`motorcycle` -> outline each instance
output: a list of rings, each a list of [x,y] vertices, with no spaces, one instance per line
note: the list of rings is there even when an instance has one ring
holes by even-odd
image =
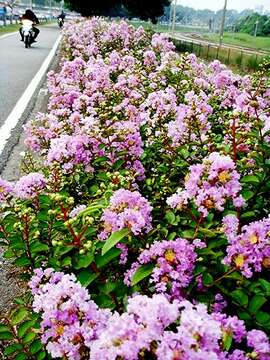
[[[58,25],[60,28],[61,29],[63,27],[64,23],[64,19],[60,18],[58,18]]]
[[[33,42],[34,36],[33,25],[34,23],[30,20],[25,19],[23,20],[22,21],[22,29],[23,39],[25,46],[25,48],[30,48],[30,47]]]

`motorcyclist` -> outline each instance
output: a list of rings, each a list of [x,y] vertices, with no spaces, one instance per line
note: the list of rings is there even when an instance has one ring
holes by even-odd
[[[38,19],[32,10],[28,9],[24,12],[26,13],[22,15],[21,20],[21,21],[25,20],[29,20],[33,22],[33,29],[34,35],[33,42],[36,42],[36,40],[35,40],[40,32],[41,31],[34,26],[35,25],[39,24],[39,20]],[[22,26],[19,30],[21,37],[21,41],[24,41],[23,31],[22,30]]]
[[[60,20],[61,19],[63,23],[66,16],[63,10],[62,10],[61,14],[57,16],[57,19]]]

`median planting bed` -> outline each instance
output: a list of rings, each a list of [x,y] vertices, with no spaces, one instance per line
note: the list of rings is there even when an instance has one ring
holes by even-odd
[[[124,22],[112,23],[94,19],[66,24],[62,43],[63,57],[59,72],[48,74],[50,97],[47,114],[40,114],[25,126],[26,144],[30,151],[38,154],[38,162],[27,155],[23,161],[28,173],[14,184],[0,179],[0,235],[6,258],[14,259],[14,263],[22,268],[22,275],[29,283],[29,293],[17,301],[18,306],[0,324],[0,338],[5,344],[4,353],[7,359],[115,359],[119,360],[152,359],[167,360],[198,359],[270,359],[270,316],[268,312],[270,293],[270,220],[269,216],[270,164],[270,102],[269,63],[252,77],[236,75],[216,60],[206,66],[193,55],[180,55],[174,52],[174,45],[160,34],[152,35],[140,28],[136,29]]]

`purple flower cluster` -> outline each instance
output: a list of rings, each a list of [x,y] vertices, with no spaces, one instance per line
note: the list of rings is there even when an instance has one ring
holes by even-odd
[[[151,222],[152,219],[151,214],[152,208],[147,200],[137,191],[131,191],[123,189],[118,189],[113,195],[110,200],[109,207],[105,209],[102,215],[101,220],[103,223],[103,231],[99,235],[100,240],[104,240],[113,232],[120,230],[124,228],[129,228],[133,234],[137,235],[143,232],[148,232],[152,229]]]
[[[13,184],[7,181],[0,178],[0,202],[5,202],[8,198],[12,196],[13,192]]]
[[[179,146],[183,144],[197,141],[201,144],[207,140],[207,132],[211,129],[211,125],[208,120],[209,114],[210,116],[213,111],[212,107],[208,104],[209,99],[206,94],[201,90],[200,95],[196,95],[193,90],[185,94],[185,101],[189,105],[183,104],[179,105],[177,112],[176,120],[168,123],[168,135],[172,140],[172,144],[174,147]]]
[[[251,223],[242,227],[242,231],[238,235],[238,219],[233,215],[229,215],[223,218],[224,231],[229,243],[227,250],[227,254],[224,259],[224,263],[229,265],[236,266],[241,271],[243,275],[249,278],[253,275],[254,272],[261,272],[263,268],[269,268],[270,264],[270,217],[257,221]]]
[[[155,265],[151,275],[150,282],[154,284],[156,292],[165,294],[170,299],[180,299],[185,297],[183,291],[191,282],[193,275],[192,275],[197,257],[195,250],[196,247],[203,247],[206,245],[198,240],[196,240],[191,244],[185,239],[178,238],[178,239],[171,241],[165,241],[159,242],[157,241],[150,246],[149,250],[145,249],[140,255],[135,263],[133,263],[131,269],[125,273],[125,283],[129,286],[136,271],[141,265],[151,263]]]
[[[31,173],[29,174],[24,176],[19,179],[16,183],[14,187],[14,192],[15,196],[21,199],[32,199],[36,197],[46,188],[47,182],[44,176],[40,173]]]
[[[42,316],[41,330],[43,334],[42,339],[53,359],[60,357],[76,360],[88,358],[92,360],[110,360],[123,359],[128,360],[147,359],[149,354],[156,355],[158,360],[166,360],[185,359],[196,360],[203,359],[224,360],[249,359],[248,355],[244,351],[235,349],[230,353],[224,350],[224,340],[229,336],[237,343],[242,343],[247,337],[247,345],[253,350],[254,358],[262,360],[270,359],[270,344],[265,333],[259,330],[246,331],[244,323],[236,317],[232,317],[216,312],[209,314],[205,304],[193,304],[187,300],[170,302],[163,294],[156,294],[151,298],[145,295],[136,295],[128,299],[126,311],[121,314],[100,309],[91,299],[86,289],[76,282],[74,275],[65,275],[60,272],[55,272],[51,269],[42,270],[38,268],[29,284],[34,296],[33,308],[37,312],[41,312]],[[174,331],[169,327],[173,326]]]
[[[97,305],[91,300],[87,290],[77,283],[74,275],[69,275],[59,272],[54,272],[52,268],[44,271],[36,268],[35,273],[29,284],[34,296],[33,307],[34,311],[42,313],[41,329],[43,333],[42,337],[42,341],[53,358],[62,357],[71,360],[79,360],[85,355],[89,354],[89,349],[92,341],[98,337],[101,330],[103,330],[110,315],[110,311],[98,309]]]
[[[167,203],[173,208],[181,210],[187,205],[189,200],[193,200],[195,204],[202,216],[206,217],[211,209],[215,209],[222,212],[227,201],[231,199],[235,207],[240,209],[244,204],[244,200],[240,194],[241,186],[240,181],[239,183],[240,176],[236,169],[234,162],[230,157],[221,155],[215,151],[203,160],[202,164],[198,164],[190,166],[190,171],[186,177],[184,190],[179,189],[178,192],[167,199]]]
[[[139,180],[143,179],[143,167],[140,162],[140,174],[136,172],[137,165],[143,152],[143,143],[140,132],[140,125],[146,120],[147,112],[141,110],[141,106],[148,93],[147,75],[155,71],[160,62],[154,60],[154,67],[147,68],[157,54],[161,54],[174,46],[169,41],[161,36],[153,36],[153,49],[151,39],[142,28],[136,30],[124,22],[109,24],[97,19],[94,19],[80,23],[71,23],[65,28],[64,41],[72,53],[68,53],[69,61],[64,61],[59,74],[49,73],[49,90],[51,94],[48,114],[39,114],[36,119],[26,125],[25,129],[27,134],[26,143],[31,149],[38,152],[44,156],[46,165],[51,168],[56,163],[61,165],[64,173],[71,173],[76,166],[90,172],[94,171],[93,162],[99,157],[107,156],[109,162],[113,163],[120,158],[125,160],[123,166],[134,170],[135,177]],[[148,47],[148,54],[145,58],[146,65],[141,57],[141,50]]]
[[[120,359],[133,360],[138,359],[139,353],[144,352],[151,351],[151,343],[158,340],[162,335],[166,327],[175,321],[178,316],[178,303],[169,303],[167,299],[161,295],[155,295],[151,298],[144,295],[138,295],[128,300],[127,311],[121,315],[114,313],[107,323],[107,327],[102,333],[98,340],[94,341],[92,346],[90,360],[97,360],[102,359],[107,360]]]

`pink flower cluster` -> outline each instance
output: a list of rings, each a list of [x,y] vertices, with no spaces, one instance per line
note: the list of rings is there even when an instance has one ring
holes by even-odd
[[[109,207],[105,209],[102,215],[101,220],[103,223],[103,231],[99,235],[100,240],[104,240],[113,232],[120,230],[124,228],[129,228],[133,234],[137,235],[143,232],[148,232],[152,229],[151,222],[152,219],[151,214],[152,208],[147,200],[137,191],[131,191],[123,189],[118,189],[113,195],[110,200]]]
[[[11,197],[13,193],[13,189],[14,187],[12,183],[7,181],[0,178],[0,202],[4,202],[9,198]]]
[[[33,307],[36,312],[41,312],[42,318],[41,329],[43,333],[42,340],[52,358],[63,357],[70,360],[78,360],[82,359],[97,360],[101,359],[108,360],[122,359],[127,360],[147,359],[156,356],[158,360],[168,360],[183,359],[196,360],[203,359],[224,360],[249,359],[248,355],[239,349],[234,349],[230,352],[224,351],[224,341],[228,335],[237,343],[242,343],[247,337],[247,344],[253,351],[254,358],[262,360],[270,359],[270,344],[265,333],[259,330],[246,331],[243,321],[220,313],[209,314],[205,304],[193,304],[186,300],[169,302],[167,298],[161,294],[155,295],[151,298],[145,295],[136,295],[128,299],[126,311],[121,314],[100,309],[96,305],[91,299],[86,289],[76,282],[74,275],[68,275],[48,269],[44,270],[37,269],[30,283],[34,298]]]
[[[91,341],[97,338],[101,330],[104,329],[110,315],[109,310],[100,310],[95,303],[91,300],[87,290],[77,283],[74,275],[68,275],[61,272],[54,272],[52,268],[44,271],[36,268],[35,273],[29,284],[34,296],[33,307],[34,311],[42,313],[41,329],[43,333],[42,337],[42,341],[53,358],[62,357],[71,360],[79,360],[84,356],[88,354]]]
[[[215,209],[223,212],[226,202],[232,199],[234,207],[239,208],[244,205],[244,200],[240,194],[241,186],[239,181],[240,177],[239,173],[236,171],[234,162],[230,157],[221,155],[215,151],[203,160],[202,164],[198,164],[190,166],[190,171],[187,175],[185,181],[185,189],[183,190],[179,189],[178,192],[167,199],[168,206],[181,210],[187,205],[190,200],[193,200],[196,206],[203,217],[206,217],[211,209]]]
[[[224,231],[229,243],[227,250],[227,255],[224,259],[224,263],[229,265],[236,266],[242,273],[242,274],[248,278],[252,277],[254,272],[261,272],[263,268],[270,268],[270,217],[257,221],[251,223],[242,227],[242,231],[238,235],[238,228],[239,222],[235,215],[226,215],[223,220]]]
[[[180,299],[185,297],[184,290],[190,283],[193,277],[193,272],[197,256],[195,251],[196,247],[205,247],[205,244],[196,239],[193,243],[189,243],[186,239],[179,238],[172,241],[163,241],[161,242],[157,241],[152,244],[149,249],[144,250],[140,255],[135,263],[133,263],[131,269],[125,273],[125,284],[130,285],[133,277],[138,268],[142,265],[147,264],[154,264],[154,268],[151,275],[150,282],[154,284],[156,292],[165,294],[170,299]]]
[[[32,199],[36,197],[46,188],[47,182],[43,174],[39,173],[31,173],[29,174],[24,176],[19,179],[16,183],[14,187],[14,193],[17,198],[24,199]]]
[[[208,104],[209,98],[202,90],[198,96],[193,92],[195,91],[190,91],[185,94],[185,102],[188,104],[181,104],[177,109],[177,113],[176,120],[168,123],[168,135],[172,140],[172,144],[174,147],[182,145],[188,143],[197,141],[201,144],[207,140],[207,132],[211,129],[211,125],[207,118],[211,115],[213,111],[212,107]]]
[[[128,300],[127,311],[120,315],[116,312],[112,315],[107,324],[99,339],[94,342],[91,348],[90,360],[100,360],[98,359],[111,360],[121,358],[121,359],[132,360],[138,359],[141,352],[146,353],[151,351],[151,343],[162,337],[164,330],[178,318],[178,303],[169,303],[167,299],[161,295],[155,295],[151,298],[144,295],[138,295]]]
[[[49,90],[51,94],[48,114],[39,114],[36,119],[25,126],[27,137],[25,143],[31,149],[40,153],[45,157],[45,164],[50,167],[57,163],[61,165],[63,172],[68,174],[72,172],[75,167],[90,172],[94,171],[94,161],[99,157],[107,156],[109,163],[113,163],[120,158],[124,160],[124,167],[131,169],[139,180],[143,179],[143,167],[140,162],[140,158],[143,152],[143,143],[140,132],[140,126],[147,120],[147,111],[142,111],[141,105],[149,93],[149,76],[154,79],[160,61],[155,60],[157,54],[161,55],[174,47],[171,43],[161,35],[154,35],[152,39],[146,34],[142,28],[136,29],[124,22],[109,24],[99,19],[92,19],[81,23],[71,23],[65,27],[64,40],[68,60],[64,61],[59,74],[49,73]],[[146,47],[149,54],[142,59],[141,53]],[[153,93],[153,97],[159,97],[159,93]],[[149,61],[155,65],[149,67]],[[135,170],[140,167],[140,174]],[[157,75],[157,83],[161,75]]]

